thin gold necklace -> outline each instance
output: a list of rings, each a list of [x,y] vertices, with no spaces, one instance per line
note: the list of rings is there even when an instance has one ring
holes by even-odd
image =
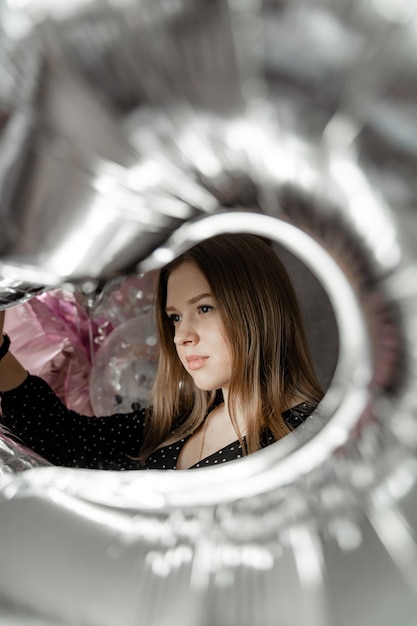
[[[206,434],[208,426],[209,416],[207,416],[204,423],[203,434],[202,439],[199,456],[199,461],[201,461],[203,457],[203,452],[205,441]]]

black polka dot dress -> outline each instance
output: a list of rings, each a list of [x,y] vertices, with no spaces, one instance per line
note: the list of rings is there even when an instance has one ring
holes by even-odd
[[[102,417],[91,417],[79,414],[65,407],[47,383],[38,377],[29,375],[22,385],[10,391],[0,393],[2,412],[1,421],[16,439],[53,464],[60,466],[111,470],[176,469],[177,460],[187,438],[159,449],[149,456],[144,465],[131,458],[138,456],[143,436],[145,412],[142,408],[126,414],[118,414]],[[242,449],[240,443],[236,441],[193,465],[191,469],[219,465],[242,457]],[[290,428],[295,428],[309,416],[314,408],[304,404],[300,404],[282,414]],[[274,442],[273,436],[266,433],[262,444],[264,448]]]

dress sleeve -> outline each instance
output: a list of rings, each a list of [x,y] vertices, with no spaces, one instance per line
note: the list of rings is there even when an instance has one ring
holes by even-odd
[[[145,413],[143,409],[125,414],[117,414],[105,417],[93,417],[81,415],[69,409],[64,405],[45,381],[30,374],[20,386],[12,390],[0,393],[2,410],[2,422],[16,438],[54,465],[95,469],[140,469],[139,463],[129,458],[138,456],[143,436]]]

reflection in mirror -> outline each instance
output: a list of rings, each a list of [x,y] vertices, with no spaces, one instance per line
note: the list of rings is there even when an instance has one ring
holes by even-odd
[[[158,280],[155,272],[110,282],[88,304],[77,295],[56,291],[44,294],[23,305],[23,310],[9,311],[5,328],[13,337],[13,351],[32,374],[21,384],[22,372],[9,353],[2,365],[16,367],[17,386],[3,374],[3,421],[29,446],[54,464],[95,469],[181,469],[206,467],[237,459],[270,445],[306,421],[331,381],[337,358],[337,334],[335,318],[328,297],[315,276],[297,257],[282,246],[272,246],[251,235],[228,234],[205,240],[161,270],[155,309],[157,315],[162,351],[158,372],[158,343],[153,316],[153,294]],[[293,287],[301,304],[301,314]],[[305,336],[301,315],[308,332]],[[94,420],[91,415],[108,417]]]

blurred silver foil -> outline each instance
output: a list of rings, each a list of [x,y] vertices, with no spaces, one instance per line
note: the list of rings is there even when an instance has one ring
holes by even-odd
[[[164,156],[164,145],[144,146],[140,153],[130,141],[114,102],[108,101],[89,82],[89,74],[77,74],[72,52],[65,56],[65,36],[61,37],[60,28],[45,24],[24,40],[9,63],[14,73],[14,101],[2,132],[0,148],[1,173],[0,188],[1,208],[0,275],[40,285],[52,286],[67,281],[104,280],[131,271],[135,264],[159,245],[184,221],[217,208],[217,200],[207,191],[199,188],[175,165],[175,159]],[[120,20],[126,21],[128,16],[115,10],[109,13],[114,28],[121,30]],[[150,26],[145,21],[143,28],[152,51],[155,44]],[[155,122],[148,120],[147,126],[157,125],[160,115],[156,114]],[[135,42],[132,30],[129,42],[133,47]],[[120,44],[125,41],[120,30]],[[168,83],[164,91],[171,92]],[[181,105],[181,120],[185,116]],[[153,102],[151,96],[144,104]]]
[[[164,177],[162,166],[150,159],[141,159],[123,137],[123,133],[88,93],[88,89],[64,71],[38,70],[44,85],[42,96],[12,112],[3,134],[2,154],[4,163],[2,182],[2,244],[0,272],[5,276],[46,285],[60,284],[65,281],[80,282],[89,279],[105,279],[128,271],[138,259],[145,257],[181,223],[199,213],[200,207],[190,206],[170,192],[164,193],[163,184],[157,195],[150,186],[155,176]],[[148,164],[148,179],[141,183],[142,196],[127,178],[141,181],[139,168],[145,169]],[[126,166],[127,161],[134,172]]]
[[[9,432],[0,429],[0,475],[11,474],[15,474],[32,468],[50,466],[50,463],[11,437]]]
[[[355,624],[414,626],[417,600],[416,489],[417,466],[416,381],[417,377],[416,138],[416,7],[414,2],[352,0],[273,0],[77,1],[68,6],[45,0],[18,3],[30,33],[17,49],[38,51],[31,63],[40,60],[33,97],[21,113],[22,141],[0,146],[0,155],[12,155],[5,163],[29,162],[28,169],[9,167],[15,178],[2,177],[1,229],[0,274],[28,285],[100,279],[159,267],[195,242],[216,232],[246,230],[271,237],[298,255],[323,283],[335,310],[341,350],[333,380],[317,412],[306,425],[271,448],[227,467],[186,472],[92,472],[50,467],[0,473],[0,547],[5,567],[0,569],[1,617],[46,623],[106,626],[111,624],[272,625],[348,626]],[[10,107],[6,130],[21,109]]]

